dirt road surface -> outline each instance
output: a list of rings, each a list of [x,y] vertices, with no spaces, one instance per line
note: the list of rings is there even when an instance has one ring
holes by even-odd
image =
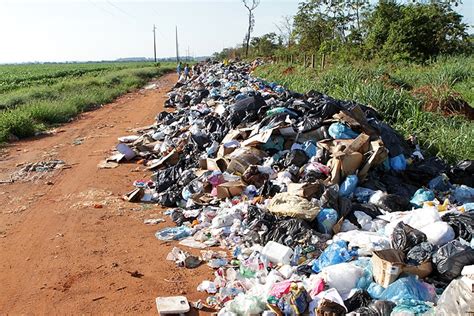
[[[191,301],[206,297],[195,290],[201,280],[212,275],[212,271],[205,264],[193,270],[176,267],[174,263],[164,259],[174,245],[156,240],[154,233],[160,228],[171,225],[168,217],[162,215],[162,210],[156,205],[134,204],[122,201],[120,196],[129,190],[133,181],[149,177],[150,173],[143,170],[143,166],[132,164],[123,164],[114,169],[98,169],[97,164],[106,157],[117,142],[117,137],[130,134],[129,129],[151,124],[165,101],[166,93],[172,86],[177,78],[174,74],[169,74],[157,80],[158,89],[137,91],[123,96],[114,102],[97,110],[85,113],[72,123],[62,126],[53,135],[17,142],[0,151],[0,181],[4,182],[25,163],[54,159],[63,159],[70,168],[41,173],[40,177],[29,181],[0,184],[0,301],[0,314],[157,314],[154,300],[156,296],[185,295]],[[162,217],[169,222],[151,226],[143,225],[143,219]]]

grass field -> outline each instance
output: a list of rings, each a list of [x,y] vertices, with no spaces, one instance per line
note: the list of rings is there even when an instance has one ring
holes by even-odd
[[[174,68],[173,64],[162,64],[157,66],[152,63],[144,63],[136,62],[120,63],[86,63],[62,64],[0,65],[0,142],[4,142],[14,136],[20,138],[28,137],[51,126],[61,123],[67,122],[80,113],[109,102],[121,95],[142,86],[152,78],[160,75]]]
[[[467,119],[463,116],[445,116],[439,113],[428,112],[423,110],[423,106],[428,102],[450,102],[454,99],[458,101],[462,100],[474,106],[474,57],[458,57],[444,59],[432,64],[423,66],[415,65],[405,65],[401,66],[369,64],[349,65],[333,65],[328,67],[323,71],[284,64],[265,65],[257,68],[254,74],[269,81],[277,82],[293,90],[304,93],[312,89],[322,92],[336,98],[356,101],[373,107],[378,110],[391,125],[405,136],[415,134],[426,151],[452,162],[464,159],[474,159],[474,122]],[[424,93],[417,93],[420,89]]]

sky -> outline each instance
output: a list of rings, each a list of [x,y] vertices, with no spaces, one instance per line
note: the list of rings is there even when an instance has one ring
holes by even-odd
[[[247,28],[247,13],[240,0],[157,0],[153,1],[115,0],[35,0],[0,0],[0,63],[11,63],[24,62],[112,60],[127,57],[153,57],[153,23],[157,28],[157,58],[175,56],[175,27],[178,26],[178,34],[180,55],[186,55],[189,47],[189,54],[195,56],[208,56],[215,52],[242,42]],[[277,32],[275,24],[282,20],[282,16],[293,15],[297,12],[299,0],[261,0],[260,6],[255,10],[255,28],[252,36],[258,36],[270,32]],[[467,23],[474,25],[474,0],[465,0],[456,10],[464,15]]]

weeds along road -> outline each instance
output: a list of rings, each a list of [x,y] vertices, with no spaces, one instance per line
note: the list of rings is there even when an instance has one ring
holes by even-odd
[[[115,169],[98,169],[97,165],[117,143],[117,137],[130,134],[129,129],[152,124],[157,113],[161,111],[167,92],[176,81],[176,74],[167,74],[157,81],[158,89],[135,92],[123,96],[115,102],[95,111],[85,113],[72,123],[62,126],[56,134],[37,139],[30,139],[12,144],[0,152],[0,179],[7,179],[22,163],[46,160],[54,158],[64,160],[71,168],[56,172],[49,178],[34,181],[0,184],[0,308],[0,314],[127,314],[156,314],[154,297],[169,295],[186,295],[190,301],[205,297],[196,292],[196,287],[202,279],[212,274],[206,265],[192,270],[177,268],[174,263],[165,260],[167,253],[172,249],[172,245],[158,241],[154,236],[155,231],[170,224],[164,223],[153,226],[143,225],[143,218],[163,217],[158,206],[133,204],[121,200],[120,196],[127,191],[134,180],[149,177],[150,173],[136,164],[123,164]],[[138,277],[131,276],[136,270],[144,276]]]

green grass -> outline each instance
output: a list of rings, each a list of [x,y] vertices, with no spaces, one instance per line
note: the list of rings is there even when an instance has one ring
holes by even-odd
[[[0,142],[4,142],[12,135],[21,138],[28,137],[50,126],[69,121],[80,113],[112,101],[119,96],[142,86],[152,79],[174,68],[173,64],[165,64],[157,67],[151,63],[112,63],[106,64],[98,63],[96,64],[73,64],[37,65],[10,65],[0,66],[0,85],[4,92],[0,94]],[[18,80],[14,80],[13,72],[16,66],[19,70]],[[28,72],[28,66],[32,69]]]
[[[351,100],[372,106],[383,116],[385,120],[406,137],[413,134],[417,136],[424,150],[432,155],[436,155],[450,162],[455,162],[462,159],[474,159],[474,123],[461,116],[446,117],[438,113],[426,112],[421,109],[425,98],[413,94],[411,90],[428,85],[435,91],[440,91],[440,98],[444,97],[443,93],[457,92],[466,101],[472,106],[474,102],[473,82],[474,78],[474,57],[459,57],[440,60],[427,66],[411,65],[402,66],[370,64],[332,66],[323,71],[295,66],[292,72],[285,72],[289,66],[285,64],[278,64],[266,65],[257,68],[254,74],[269,81],[277,82],[292,90],[304,93],[312,89],[322,92],[338,99]]]

